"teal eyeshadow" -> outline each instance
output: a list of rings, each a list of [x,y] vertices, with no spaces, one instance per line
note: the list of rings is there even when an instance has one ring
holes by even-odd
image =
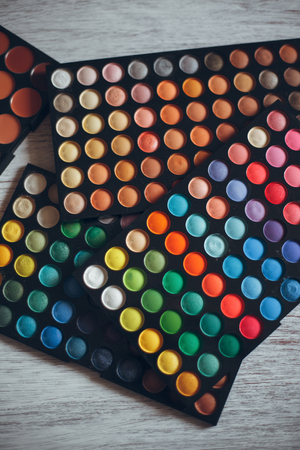
[[[74,260],[74,264],[76,268],[78,268],[84,264],[90,257],[94,255],[94,253],[95,252],[82,250],[83,251],[78,252],[75,257]]]
[[[85,355],[87,351],[87,345],[85,341],[82,338],[78,337],[71,337],[66,344],[66,351],[69,356],[73,359],[77,360],[82,359]]]
[[[63,241],[56,241],[51,245],[50,250],[50,255],[53,260],[58,263],[63,263],[68,260],[71,254],[71,250],[68,244]]]
[[[263,293],[265,289],[264,282],[260,279],[256,277],[250,276],[248,276],[242,281],[241,286],[241,290],[244,296],[250,299],[254,300],[259,298]]]
[[[169,199],[167,203],[167,207],[170,213],[175,216],[178,217],[183,217],[189,210],[191,206],[191,202],[190,201],[185,195],[179,194],[173,194]]]
[[[54,287],[58,285],[60,283],[62,276],[60,269],[57,266],[49,264],[51,265],[46,265],[42,267],[40,271],[38,276],[41,283],[42,284],[46,287]]]
[[[207,219],[203,216],[199,214],[193,214],[187,218],[185,226],[189,234],[194,237],[200,237],[205,235],[208,231],[209,227],[209,223]]]
[[[204,249],[206,253],[210,256],[214,258],[218,258],[224,255],[226,252],[228,248],[228,244],[225,238],[222,236],[218,234],[212,234],[205,239],[204,244]]]
[[[24,293],[24,287],[19,281],[12,279],[6,282],[3,288],[3,294],[5,298],[9,301],[14,302],[18,302],[22,297]]]
[[[8,307],[4,305],[0,305],[0,329],[1,327],[5,327],[7,326],[11,323],[13,315],[12,316],[12,311]]]
[[[20,336],[24,337],[25,338],[30,338],[36,333],[37,329],[37,323],[35,319],[29,316],[25,315],[22,315],[18,320],[16,325],[16,329]]]
[[[245,221],[238,217],[234,216],[232,217],[231,217],[226,221],[224,229],[228,237],[234,240],[239,240],[243,238],[246,235],[247,231],[247,225]]]
[[[33,312],[40,313],[44,311],[45,311],[48,306],[49,302],[49,298],[47,294],[45,292],[38,290],[33,290],[29,295],[27,301],[27,303],[29,307]]]
[[[100,248],[104,246],[107,241],[107,235],[105,231],[105,230],[100,227],[92,226],[87,231],[85,235],[85,239],[88,245],[92,247],[93,248]]]
[[[204,301],[200,294],[190,291],[185,293],[181,299],[181,307],[183,311],[187,314],[194,316],[200,313],[204,306]]]

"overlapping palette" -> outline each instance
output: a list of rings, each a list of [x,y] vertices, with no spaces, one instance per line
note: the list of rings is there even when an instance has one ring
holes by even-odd
[[[244,124],[277,99],[283,101],[296,113],[300,111],[300,99],[299,40],[258,43],[131,56],[66,64],[49,68],[48,88],[50,95],[51,118],[62,218],[69,219],[100,216],[105,211],[110,214],[121,214],[138,211],[143,211],[168,191],[176,180],[180,179],[238,131]]]
[[[56,63],[56,61],[12,33],[0,26],[0,175],[13,158],[13,152],[20,144],[30,131],[36,129],[48,112],[48,101],[46,77],[46,65]]]
[[[1,279],[0,308],[0,332],[19,341],[65,361],[73,361],[100,373],[101,377],[209,423],[216,424],[219,418],[234,380],[237,370],[231,372],[217,382],[212,389],[188,408],[169,390],[161,379],[135,351],[120,331],[88,296],[71,274],[74,269],[86,261],[97,250],[129,223],[132,218],[109,217],[99,220],[60,222],[57,207],[58,198],[54,174],[29,164],[24,173],[1,222],[0,255],[0,275]]]
[[[74,275],[91,296],[112,318],[151,365],[159,370],[168,385],[183,396],[185,404],[190,404],[195,397],[209,388],[216,378],[247,354],[272,332],[282,318],[300,301],[300,284],[297,266],[300,258],[297,230],[300,220],[298,151],[300,151],[300,124],[277,102],[275,106],[262,114],[232,140],[135,221],[130,227],[106,246]],[[93,283],[89,281],[89,274],[94,274]]]

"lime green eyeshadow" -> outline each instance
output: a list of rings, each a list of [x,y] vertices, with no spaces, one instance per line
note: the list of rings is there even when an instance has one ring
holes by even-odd
[[[219,372],[220,368],[220,362],[218,358],[214,355],[209,353],[205,353],[200,356],[200,357],[197,364],[198,369],[201,374],[207,377],[212,377],[216,375]]]
[[[68,260],[71,254],[71,250],[68,244],[63,241],[55,241],[50,248],[50,252],[49,252],[51,257],[54,261],[59,263],[63,263]]]
[[[136,292],[137,291],[141,290],[146,285],[147,281],[147,277],[144,271],[138,268],[130,268],[124,273],[123,280],[124,285],[128,290]]]
[[[160,319],[160,325],[163,330],[164,331],[169,334],[173,334],[177,333],[181,329],[183,322],[181,316],[176,311],[168,310],[163,313]]]
[[[154,273],[158,273],[162,272],[165,268],[167,266],[168,260],[165,254],[159,251],[155,250],[151,250],[145,255],[144,262],[145,267],[151,272]]]
[[[22,297],[24,293],[24,287],[19,281],[12,279],[8,281],[7,281],[3,287],[3,294],[5,298],[9,301],[14,302],[18,302]]]
[[[222,336],[219,342],[219,349],[222,354],[226,357],[231,358],[235,357],[240,353],[241,349],[241,343],[239,339],[235,335],[229,334],[227,334]]]
[[[211,337],[216,336],[220,333],[222,326],[222,322],[220,318],[216,315],[211,313],[206,313],[201,319],[200,324],[200,328],[203,333]]]
[[[100,248],[104,246],[107,241],[107,235],[105,231],[105,230],[100,227],[92,226],[87,231],[85,235],[85,239],[88,245],[92,247],[93,248]]]
[[[177,294],[181,292],[185,288],[186,282],[186,278],[184,274],[178,271],[175,271],[171,270],[164,275],[162,282],[164,289],[168,292],[172,294]]]
[[[198,334],[191,332],[187,331],[180,336],[178,343],[178,345],[180,349],[183,353],[187,355],[192,356],[198,353],[200,350],[202,346],[202,338]]]
[[[158,290],[153,289],[149,289],[143,293],[141,300],[142,305],[145,310],[151,313],[155,313],[159,311],[160,311],[164,304],[164,295]]]
[[[4,305],[0,305],[0,327],[5,327],[9,325],[11,323],[12,319],[12,313],[11,311],[8,307]]]
[[[74,238],[78,236],[81,232],[82,231],[83,225],[81,221],[72,221],[70,222],[64,222],[61,226],[61,231],[64,235],[65,237],[70,238]]]
[[[27,247],[30,251],[34,253],[38,253],[42,251],[47,247],[48,243],[48,237],[46,233],[38,230],[32,230],[27,236],[25,240],[25,243]]]
[[[38,290],[33,290],[29,295],[27,301],[27,303],[29,307],[33,312],[40,313],[45,311],[48,306],[49,302],[49,298],[47,294],[45,292]]]
[[[186,314],[194,316],[199,314],[202,310],[204,306],[204,301],[200,294],[190,291],[185,293],[181,299],[181,307],[182,309]]]

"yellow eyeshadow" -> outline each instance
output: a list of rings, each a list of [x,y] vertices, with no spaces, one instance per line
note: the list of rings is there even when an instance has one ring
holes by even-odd
[[[163,338],[161,334],[158,330],[150,328],[145,330],[139,335],[138,342],[139,346],[143,351],[147,353],[152,353],[150,354],[157,352],[162,347],[163,343]]]
[[[120,156],[125,156],[131,153],[133,149],[134,145],[134,143],[131,138],[125,135],[119,135],[115,137],[111,143],[111,147],[114,153]]]
[[[24,254],[25,255],[21,255],[15,260],[14,267],[14,268],[17,274],[22,277],[27,277],[31,276],[35,272],[37,265],[36,261],[32,256]]]
[[[22,223],[18,221],[14,220],[10,220],[3,225],[2,230],[2,234],[4,239],[9,242],[16,242],[20,240],[23,237],[24,233],[24,227]]]
[[[157,360],[157,365],[159,370],[163,373],[167,375],[171,375],[176,373],[181,368],[182,364],[182,359],[180,355],[176,351],[172,350],[164,350],[159,356]]]
[[[62,172],[61,176],[61,180],[64,185],[69,188],[75,188],[81,185],[84,179],[84,175],[81,169],[80,169],[76,167],[68,167]]]
[[[80,103],[83,108],[91,110],[96,108],[101,104],[102,100],[101,94],[97,91],[95,90],[87,89],[80,94],[79,101]]]
[[[59,148],[58,152],[59,156],[63,161],[68,163],[76,161],[81,155],[81,148],[80,148],[79,144],[69,141],[64,143],[59,147]]]
[[[124,269],[128,263],[129,259],[129,257],[127,251],[120,247],[113,247],[107,251],[105,255],[105,264],[112,270],[118,271]]]
[[[122,131],[129,127],[131,120],[130,116],[128,113],[118,110],[120,111],[115,111],[110,114],[108,120],[109,126],[113,129],[117,131]]]
[[[138,308],[130,307],[125,309],[124,309],[120,315],[120,323],[123,328],[127,331],[130,332],[134,332],[140,329],[142,326],[144,322],[144,316],[142,312]]]
[[[4,267],[8,265],[12,260],[13,256],[13,252],[11,248],[8,246],[4,244],[0,244],[0,267]]]
[[[104,120],[100,115],[94,114],[89,114],[83,118],[82,122],[82,126],[85,132],[89,133],[90,134],[96,134],[100,132],[104,127]]]
[[[92,159],[99,159],[103,157],[107,152],[107,144],[102,140],[101,139],[93,138],[88,141],[85,145],[85,151],[86,155]]]

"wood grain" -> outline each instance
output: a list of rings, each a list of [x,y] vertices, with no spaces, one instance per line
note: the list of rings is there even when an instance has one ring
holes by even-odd
[[[102,380],[94,373],[72,364],[63,363],[4,337],[0,336],[0,450],[102,449],[111,450],[121,448],[125,450],[170,449],[209,450],[299,449],[300,428],[299,335],[300,311],[299,307],[284,320],[280,328],[244,361],[217,428],[209,428],[195,420],[164,406]],[[137,53],[274,39],[299,37],[300,4],[298,0],[235,1],[217,0],[145,0],[141,1],[65,0],[60,2],[41,0],[0,0],[1,24],[61,62]],[[34,133],[30,134],[16,152],[16,157],[0,178],[0,214],[2,215],[21,175],[23,167],[29,162],[54,171],[49,116]]]

